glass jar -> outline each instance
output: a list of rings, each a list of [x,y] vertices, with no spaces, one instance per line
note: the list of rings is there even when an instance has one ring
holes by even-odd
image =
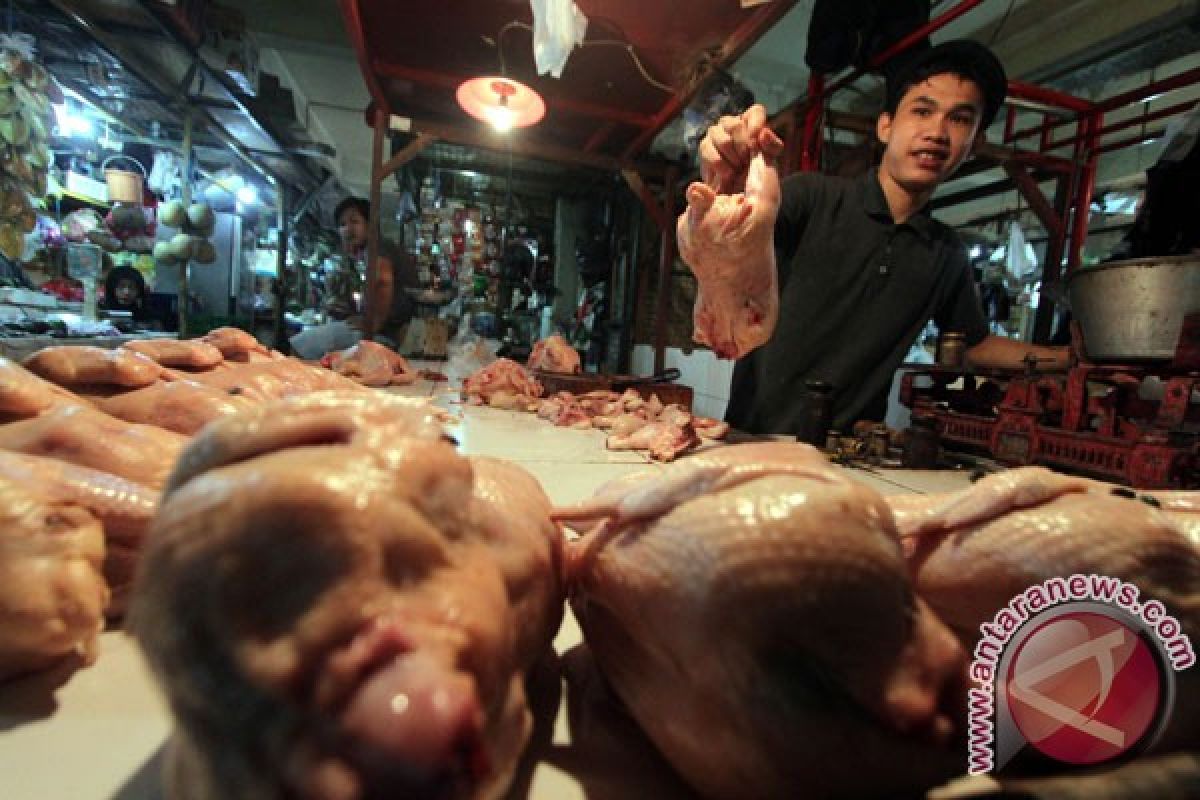
[[[832,384],[821,380],[811,379],[804,382],[806,389],[797,430],[797,441],[808,443],[818,448],[825,445],[832,418]]]
[[[966,346],[965,333],[950,331],[942,334],[938,341],[936,362],[938,366],[949,369],[961,369],[964,365]]]
[[[932,416],[920,415],[912,418],[902,453],[902,466],[911,469],[933,469],[937,467],[940,450],[940,438],[936,425],[936,421]]]

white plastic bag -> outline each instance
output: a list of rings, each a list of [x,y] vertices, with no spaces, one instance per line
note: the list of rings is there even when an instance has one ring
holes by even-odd
[[[316,360],[330,352],[344,350],[358,343],[361,339],[361,333],[342,320],[336,320],[323,325],[307,328],[289,339],[294,355],[305,360]]]
[[[492,343],[470,331],[469,325],[460,325],[458,333],[449,343],[447,348],[448,360],[445,372],[451,385],[458,386],[468,377],[489,364],[496,359],[495,351]]]
[[[555,78],[559,78],[572,48],[583,43],[588,21],[572,0],[530,0],[534,19],[534,54],[536,67],[539,74],[550,74]]]

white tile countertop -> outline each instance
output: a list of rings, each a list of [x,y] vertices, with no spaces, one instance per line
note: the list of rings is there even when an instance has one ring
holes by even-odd
[[[46,673],[0,686],[0,796],[7,800],[87,800],[105,798],[152,798],[162,796],[158,775],[160,752],[170,728],[169,716],[131,640],[118,630],[102,634],[100,656],[94,665],[69,674]],[[531,471],[556,505],[585,499],[606,481],[638,471],[663,469],[639,452],[605,450],[602,431],[557,428],[533,415],[453,404],[447,386],[426,381],[394,391],[410,396],[431,396],[462,417],[448,428],[465,454],[481,454],[511,459]],[[613,797],[689,797],[652,751],[617,713],[610,716],[564,696],[558,704],[552,730],[536,751],[538,758],[527,781],[516,790],[515,796],[564,800]],[[850,470],[851,475],[885,493],[939,491],[967,484],[966,473]],[[555,641],[556,652],[564,655],[582,641],[579,629],[569,613]],[[553,709],[563,683],[554,676],[547,683]],[[592,733],[584,742],[571,735],[583,725]]]

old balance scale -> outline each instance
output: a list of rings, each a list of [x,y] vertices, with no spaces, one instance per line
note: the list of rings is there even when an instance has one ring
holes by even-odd
[[[939,364],[908,369],[902,377],[900,400],[912,410],[914,424],[934,428],[945,449],[985,454],[1007,465],[1041,464],[1142,488],[1200,488],[1200,256],[1190,255],[1111,262],[1071,273],[1067,293],[1074,317],[1073,366],[1063,374],[1039,373],[1031,363],[1024,371],[969,370],[960,365]]]

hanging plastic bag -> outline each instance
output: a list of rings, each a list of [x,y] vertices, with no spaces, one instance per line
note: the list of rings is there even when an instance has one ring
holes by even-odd
[[[1023,230],[1015,219],[1010,225],[1009,240],[1006,255],[1007,269],[1010,276],[1019,283],[1024,282],[1032,278],[1037,271],[1039,266],[1036,256],[1028,245]]]
[[[572,48],[583,43],[587,25],[587,18],[571,0],[530,0],[534,19],[534,54],[536,67],[539,74],[550,74],[555,78],[559,78]]]

